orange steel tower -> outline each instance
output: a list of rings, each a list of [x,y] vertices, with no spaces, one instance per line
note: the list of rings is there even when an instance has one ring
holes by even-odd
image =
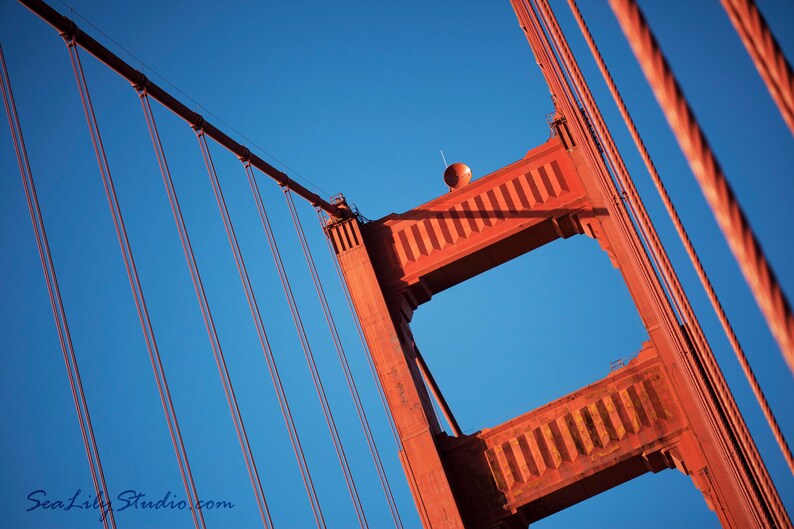
[[[520,528],[642,474],[674,468],[689,476],[725,528],[792,527],[791,522],[680,284],[546,0],[510,0],[556,104],[551,138],[515,162],[473,182],[467,166],[452,164],[443,176],[451,191],[407,212],[366,222],[340,198],[331,204],[297,183],[202,118],[40,0],[20,0],[65,36],[123,251],[151,355],[158,355],[138,278],[76,48],[82,46],[134,85],[142,102],[179,229],[209,331],[211,318],[167,167],[148,99],[154,97],[195,129],[220,206],[223,200],[204,136],[209,137],[241,158],[256,196],[253,166],[331,216],[324,227],[340,266],[399,437],[400,457],[424,527],[438,529],[497,529]],[[635,347],[636,356],[601,380],[497,426],[463,436],[418,351],[410,326],[414,311],[435,294],[546,244],[579,235],[595,239],[623,278],[649,336]],[[221,211],[264,349],[267,340],[225,205]],[[82,424],[85,395],[74,394],[90,462],[97,458],[96,491],[106,490],[90,423]],[[28,195],[49,285],[56,280],[35,193]],[[33,186],[18,122],[12,127],[27,193]],[[196,494],[183,446],[178,453],[188,496]],[[791,322],[791,312],[777,283],[767,290],[778,295],[781,320]],[[64,316],[56,281],[50,293],[59,325]],[[641,18],[631,0],[611,0],[623,6],[636,24]],[[743,243],[755,242],[736,204],[732,205],[745,235]],[[436,415],[433,398],[445,416],[453,435],[444,432]],[[287,298],[303,343],[305,336],[290,292]],[[274,255],[285,292],[290,288],[274,243]],[[71,380],[76,361],[70,345],[64,349]],[[259,197],[258,204],[269,242],[273,236]],[[179,435],[175,411],[169,410],[169,422]],[[660,77],[668,90],[676,87],[667,74]],[[754,267],[772,275],[764,259]],[[289,194],[290,211],[305,244]],[[640,43],[648,47],[650,36],[638,33]],[[167,383],[159,395],[170,403]],[[196,526],[203,526],[200,511],[193,516]],[[259,512],[267,522],[263,494]],[[655,66],[666,65],[657,52]],[[286,399],[278,381],[279,402]],[[16,119],[16,109],[9,112],[10,123]],[[3,88],[9,106],[11,89]],[[315,385],[320,381],[312,366]]]
[[[669,285],[671,270],[660,278],[643,243],[648,228],[638,230],[634,214],[608,170],[588,119],[572,97],[534,12],[526,2],[516,1],[513,6],[554,97],[556,109],[550,140],[528,152],[522,159],[471,183],[464,178],[447,193],[409,211],[366,223],[353,214],[331,219],[325,227],[342,270],[399,435],[400,457],[424,526],[430,528],[519,528],[645,473],[672,468],[689,475],[725,528],[791,527],[791,523],[697,321],[676,315],[686,297],[668,298],[664,286]],[[442,431],[430,397],[435,395],[443,412],[448,413],[418,351],[409,326],[414,311],[437,293],[543,245],[581,234],[595,239],[624,278],[649,337],[637,346],[638,356],[605,378],[498,426],[462,436],[450,416],[454,437]]]

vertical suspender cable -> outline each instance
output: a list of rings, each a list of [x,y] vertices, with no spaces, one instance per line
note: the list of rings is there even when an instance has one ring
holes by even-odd
[[[86,82],[77,47],[71,38],[64,35],[75,75],[103,183],[113,219],[116,233],[118,239],[150,358],[158,390],[167,420],[170,435],[175,452],[186,493],[191,507],[190,511],[197,529],[205,529],[205,523],[198,496],[168,385],[137,270],[119,204]]]
[[[779,45],[753,0],[721,0],[722,4],[768,89],[790,131],[794,134],[794,73]]]
[[[602,74],[612,96],[622,116],[667,211],[713,307],[754,393],[779,446],[791,470],[794,474],[794,458],[772,411],[754,374],[747,358],[688,235],[645,145],[629,113],[627,108],[587,26],[575,0],[567,1]]]
[[[629,174],[594,101],[547,1],[543,0],[536,0],[541,16],[561,62],[561,69],[566,75],[569,81],[565,81],[577,98],[588,121],[588,125],[592,127],[592,134],[599,140],[599,146],[603,152],[603,157],[618,185],[612,185],[625,201],[639,231],[640,237],[654,266],[658,271],[662,281],[677,313],[685,320],[680,298],[675,295],[676,278],[654,228],[634,187]]]
[[[562,114],[570,116],[579,116],[579,109],[574,102],[572,92],[564,78],[559,62],[554,55],[549,42],[532,7],[528,5],[528,0],[516,1],[515,7],[534,52],[543,69],[557,102],[562,106]],[[713,398],[707,385],[708,375],[699,376],[694,373],[702,369],[691,355],[684,354],[690,347],[671,311],[666,311],[660,315],[660,322],[667,328],[667,332],[680,349],[681,364],[689,373],[691,378],[685,378],[692,392],[698,395],[700,405],[713,410]],[[625,208],[616,201],[612,203],[606,202],[610,217],[617,221],[617,225],[623,230],[638,261],[644,265],[640,271],[650,293],[656,297],[658,303],[663,304],[661,290],[658,280],[651,276],[652,272],[647,266],[647,255],[633,246],[637,243],[632,243],[637,237],[636,232],[631,232],[625,222]],[[603,191],[613,196],[618,192],[613,181],[608,179],[608,175],[603,173],[603,162],[594,141],[588,137],[590,133],[579,120],[574,120],[574,125],[571,130],[578,144],[584,148],[583,152],[594,169]],[[735,444],[718,434],[719,449],[726,454],[735,452]],[[738,468],[736,460],[732,458],[727,461],[737,475],[743,476],[748,473],[745,468]],[[711,418],[712,426],[716,428],[715,418]]]
[[[576,144],[583,148],[582,153],[591,170],[605,200],[604,204],[618,231],[626,238],[627,250],[640,265],[636,271],[640,280],[646,285],[649,295],[661,305],[666,305],[667,300],[656,276],[646,250],[637,234],[637,230],[621,200],[622,196],[611,177],[599,147],[593,139],[591,130],[580,117],[580,108],[568,84],[535,12],[528,0],[513,0],[513,4],[531,47],[549,85],[556,108],[571,120],[571,130]],[[671,310],[669,316],[666,312],[661,320],[667,328],[671,336],[678,341],[683,351],[684,342],[676,316]]]
[[[402,450],[402,446],[391,411],[386,400],[382,384],[376,370],[370,349],[369,348],[349,291],[346,280],[328,236],[326,236],[326,244],[330,254],[332,262],[336,271],[353,321],[363,350],[364,350],[368,365],[375,382],[379,397],[385,413],[398,450]],[[319,207],[315,206],[315,208],[320,225],[325,230],[328,223],[328,219]]]
[[[42,0],[20,0],[18,1],[61,33],[68,33],[75,43],[91,54],[121,76],[133,84],[144,84],[150,97],[156,100],[192,126],[200,126],[208,137],[214,139],[217,143],[238,156],[242,156],[248,149],[199,115],[161,87],[146,78],[144,74],[130,65],[82,30],[70,19],[62,15]],[[298,195],[332,215],[337,215],[341,212],[337,208],[269,164],[260,157],[249,153],[253,165],[280,184],[286,185]]]
[[[659,253],[657,261],[666,265],[660,270],[668,276],[667,284],[675,287],[671,293],[679,306],[685,310],[686,319],[690,322],[693,339],[703,353],[700,359],[706,369],[711,390],[723,396],[729,391],[703,336],[692,311],[662,248],[654,250],[654,246],[660,246],[660,242],[654,240],[650,250]],[[629,203],[636,202],[638,207],[633,207],[637,216],[636,210],[645,213],[630,179],[608,134],[598,112],[578,69],[572,68],[575,62],[570,55],[570,50],[566,50],[564,40],[558,27],[551,27],[551,32],[559,48],[574,83],[581,85],[580,91],[585,97],[583,101],[593,117],[594,124],[604,138],[607,156],[616,159],[615,167],[622,170],[616,172],[616,176],[624,181],[623,186],[629,189]],[[745,458],[741,458],[742,462],[749,467],[749,471],[743,471],[749,487],[761,487],[768,496],[775,497],[774,489],[771,485],[768,475],[752,442],[739,412],[732,399],[723,397],[726,406],[725,410],[728,414],[730,429],[736,432],[737,440],[725,445],[727,449],[733,451],[733,442],[739,447],[744,447]],[[553,16],[546,5],[547,12],[544,17],[549,25],[549,20],[554,23]],[[650,221],[641,217],[637,219],[641,225]],[[540,5],[544,0],[536,0]],[[777,509],[776,503],[772,508]],[[626,174],[624,179],[622,172]]]
[[[195,130],[197,138],[223,221],[225,229],[246,296],[273,384],[282,415],[285,421],[292,447],[299,465],[301,475],[311,506],[316,523],[319,529],[325,529],[325,523],[320,505],[290,408],[264,326],[261,314],[251,283],[217,175],[206,138],[202,129],[198,127]]]
[[[108,502],[110,498],[91,421],[87,400],[85,395],[63,303],[45,229],[43,218],[24,141],[2,48],[0,46],[0,87],[6,112],[33,227],[39,255],[44,272],[46,284],[66,368],[70,387],[77,414],[96,497],[100,505],[101,519],[105,529],[116,528],[114,514]]]
[[[250,161],[241,158],[249,183],[277,270],[279,277],[299,338],[323,412],[345,480],[347,488],[354,506],[359,525],[363,528],[368,526],[364,512],[344,450],[322,382],[291,287],[259,190]]]
[[[360,424],[365,435],[370,453],[376,468],[381,485],[387,500],[392,517],[396,527],[402,528],[402,524],[386,473],[383,467],[377,447],[351,371],[328,301],[318,274],[315,263],[290,191],[287,187],[282,187],[287,205],[311,275],[319,301],[322,307],[331,336],[341,365],[344,372],[349,391],[355,405]]]
[[[627,249],[640,265],[637,271],[638,276],[648,289],[649,294],[660,303],[665,303],[667,299],[663,290],[659,285],[650,259],[646,250],[637,234],[637,229],[621,200],[623,196],[616,187],[600,149],[593,139],[589,123],[580,119],[581,109],[578,102],[570,88],[549,41],[544,32],[534,8],[529,4],[529,0],[512,0],[517,14],[539,64],[543,64],[542,70],[548,82],[556,108],[571,121],[575,143],[583,148],[582,152],[605,199],[605,205],[618,230],[627,239]],[[670,326],[670,332],[678,336],[680,326],[672,313],[669,320],[665,319],[665,325]]]
[[[642,13],[634,0],[610,0],[611,7],[686,157],[711,209],[768,324],[772,333],[779,345],[790,370],[794,373],[794,315],[778,281],[707,140],[684,96],[679,85],[646,22]]]
[[[702,360],[709,373],[714,390],[721,395],[732,423],[732,427],[745,449],[748,464],[759,486],[769,494],[773,487],[759,455],[753,446],[750,435],[733,400],[729,398],[730,392],[709,349],[708,343],[665,251],[607,128],[585,81],[546,0],[536,0],[545,22],[556,45],[571,79],[578,92],[598,134],[601,138],[607,156],[612,162],[617,179],[626,191],[629,204],[649,244],[650,249],[675,302],[687,323],[693,339],[702,353]]]
[[[261,519],[265,528],[270,529],[273,525],[259,474],[228,369],[194,253],[162,145],[148,95],[145,89],[137,88],[144,114],[170,204],[192,280],[224,390],[251,483],[256,499]]]
[[[546,24],[562,58],[565,67],[578,92],[604,147],[606,155],[612,162],[618,181],[626,192],[630,207],[648,243],[652,255],[658,266],[676,304],[702,354],[704,363],[709,371],[714,388],[721,395],[733,423],[733,429],[747,449],[748,461],[762,488],[769,490],[771,483],[757,452],[750,448],[752,440],[738,409],[729,397],[730,392],[709,349],[709,345],[662,244],[605,123],[551,10],[546,0],[536,0]]]
[[[371,372],[377,387],[380,400],[388,420],[397,447],[401,454],[402,463],[407,467],[406,474],[411,481],[410,486],[415,490],[417,486],[409,457],[407,453],[403,451],[403,447],[391,410],[388,405],[382,383],[375,367],[373,358],[365,337],[359,316],[352,299],[343,270],[340,265],[329,236],[326,236],[326,243],[343,290],[354,323]],[[315,206],[319,221],[324,230],[327,230],[329,222],[320,208]],[[419,513],[422,517],[426,518],[427,514]],[[422,504],[421,509],[426,509]]]

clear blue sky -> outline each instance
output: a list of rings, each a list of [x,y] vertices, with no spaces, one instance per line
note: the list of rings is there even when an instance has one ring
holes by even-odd
[[[136,56],[136,60],[108,44],[135,65],[145,63],[328,194],[343,192],[369,219],[407,210],[444,192],[441,156],[469,164],[478,178],[516,160],[549,137],[544,115],[553,111],[548,91],[508,2],[308,2],[106,1],[73,0],[72,6]],[[15,2],[0,5],[0,31],[108,482],[113,495],[132,488],[158,500],[167,491],[185,498],[65,49],[56,32]],[[413,326],[417,340],[463,429],[471,433],[532,409],[607,375],[610,361],[636,353],[646,335],[620,277],[593,240],[581,236],[549,245],[440,295],[417,312]],[[257,527],[260,522],[137,98],[129,85],[84,53],[87,76],[200,495],[234,502],[232,511],[206,512],[208,527]],[[0,394],[0,528],[99,527],[96,512],[26,512],[29,492],[45,488],[51,500],[92,493],[89,473],[8,130],[0,125],[0,345],[3,367]],[[641,2],[790,299],[794,293],[794,251],[791,243],[794,142],[716,0],[692,2]],[[277,527],[311,527],[311,517],[194,135],[185,124],[156,107],[165,147]],[[794,439],[791,378],[693,178],[607,6],[582,1],[585,14],[787,436]],[[214,155],[318,487],[330,527],[353,527],[354,517],[242,171],[235,158],[215,148]],[[794,484],[645,173],[590,59],[580,52],[581,63],[668,249],[786,505],[794,509]],[[539,528],[608,527],[644,527],[717,527],[717,521],[687,477],[669,470],[645,476],[534,525]],[[353,465],[372,527],[389,527],[389,516],[371,465],[278,188],[263,179],[262,188]],[[419,525],[383,414],[311,209],[300,206],[343,336],[407,527]],[[794,4],[780,0],[758,2],[789,57],[794,57]],[[192,526],[188,514],[128,511],[117,513],[118,527],[165,528]],[[565,2],[554,1],[562,25],[573,28]],[[585,52],[580,38],[569,32],[574,51]]]

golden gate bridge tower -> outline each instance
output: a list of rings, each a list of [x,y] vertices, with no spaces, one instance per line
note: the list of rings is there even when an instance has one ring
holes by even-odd
[[[340,195],[325,200],[277,170],[88,35],[73,22],[40,0],[19,0],[62,34],[68,48],[93,142],[181,470],[187,498],[199,502],[124,225],[78,52],[86,50],[132,84],[140,99],[211,342],[264,525],[271,526],[268,507],[223,356],[151,108],[152,99],[182,118],[195,131],[246,293],[318,527],[325,525],[242,256],[217,178],[207,141],[214,141],[240,158],[255,197],[259,196],[254,170],[267,174],[282,187],[292,213],[295,195],[315,206],[345,287],[395,431],[400,460],[423,527],[438,529],[518,529],[642,475],[670,469],[687,475],[725,528],[793,526],[678,277],[548,0],[510,0],[517,20],[549,88],[554,105],[548,142],[530,148],[524,157],[474,181],[467,166],[457,163],[448,166],[444,176],[449,191],[408,211],[368,221]],[[442,292],[545,245],[580,237],[593,239],[625,283],[648,336],[604,378],[495,426],[464,435],[423,357],[410,327],[415,312]],[[719,224],[790,369],[794,372],[794,319],[789,302],[644,17],[634,0],[609,0],[611,6]],[[712,285],[575,1],[567,1],[698,275],[790,469],[794,471],[792,454]],[[3,94],[78,413],[97,496],[107,488],[72,347],[7,72],[3,66]],[[794,133],[794,73],[752,0],[721,0],[790,130]],[[256,201],[346,480],[362,528],[367,523],[284,270],[261,198]],[[296,226],[322,300],[322,288],[297,220]],[[199,508],[192,515],[196,527],[206,526]],[[324,301],[323,308],[334,335],[333,317]],[[361,407],[354,383],[348,378],[355,402]],[[104,521],[105,527],[116,527],[112,513]],[[384,485],[393,514],[395,503]]]

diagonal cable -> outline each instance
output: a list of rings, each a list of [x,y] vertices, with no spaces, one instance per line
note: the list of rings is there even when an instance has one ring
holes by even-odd
[[[144,114],[172,211],[199,304],[227,401],[230,410],[249,476],[256,497],[257,505],[265,529],[271,529],[273,525],[259,474],[228,369],[199,270],[168,165],[152,110],[149,98],[145,90],[138,90]]]
[[[94,149],[124,262],[154,374],[162,405],[166,416],[169,432],[175,452],[184,487],[191,507],[190,511],[196,529],[205,529],[205,523],[193,477],[161,359],[132,251],[100,133],[79,55],[79,51],[73,39],[67,35],[63,35],[66,42]]]
[[[402,528],[402,522],[375,441],[354,379],[330,308],[309,246],[291,193],[288,188],[282,187],[290,214],[320,303],[342,368],[344,373],[348,388],[356,408],[357,415],[367,442],[369,450],[377,471],[379,480],[388,504],[396,528]]]
[[[575,0],[568,0],[568,3],[607,85],[643,160],[661,199],[685,249],[739,362],[792,473],[794,473],[794,459],[788,444],[743,350],[692,243],[655,166],[634,122],[602,57],[578,7]]]
[[[772,333],[778,344],[790,370],[794,373],[794,313],[744,213],[683,93],[642,13],[634,0],[610,0],[611,7],[692,169],[694,175],[728,243]]]
[[[753,0],[720,0],[770,93],[790,131],[794,134],[794,73],[789,63],[761,13]]]
[[[216,172],[204,131],[200,128],[195,128],[196,135],[219,208],[230,245],[250,310],[257,332],[261,347],[265,357],[282,415],[285,421],[291,444],[297,460],[302,478],[310,503],[315,522],[319,529],[325,529],[325,523],[322,511],[312,479],[283,385],[264,325],[260,309],[253,290],[249,276]]]
[[[293,320],[312,379],[334,446],[338,461],[342,469],[348,491],[354,506],[359,524],[362,528],[368,527],[366,518],[355,483],[335,422],[314,357],[294,296],[289,279],[286,273],[274,234],[263,203],[250,161],[241,158],[258,211],[285,296],[287,300]]]
[[[77,414],[95,493],[101,510],[101,520],[105,529],[116,528],[114,512],[110,509],[108,490],[80,374],[63,302],[48,241],[38,198],[18,116],[3,52],[0,45],[0,86],[13,142],[33,227],[39,255],[44,272],[46,284],[66,368],[70,387]]]

